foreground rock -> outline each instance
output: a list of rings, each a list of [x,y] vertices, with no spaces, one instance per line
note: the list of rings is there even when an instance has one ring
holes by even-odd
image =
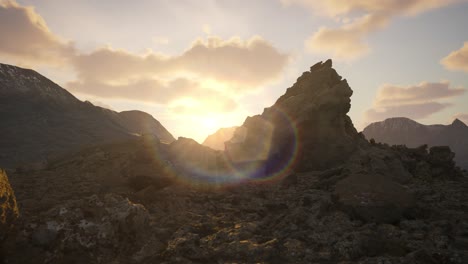
[[[127,199],[115,194],[109,194],[102,197],[95,195],[83,199],[67,201],[35,216],[14,239],[14,244],[7,245],[7,249],[15,252],[14,247],[20,247],[29,254],[25,255],[21,253],[11,256],[16,262],[27,263],[33,259],[35,263],[93,263],[97,261],[96,256],[99,256],[99,263],[110,263],[117,260],[120,262],[135,263],[162,250],[163,246],[151,228],[151,218],[147,210],[141,205],[132,203]]]
[[[0,169],[0,264],[3,260],[3,253],[1,247],[3,242],[11,232],[14,224],[19,216],[19,212],[14,192],[11,187],[6,173],[4,170]]]

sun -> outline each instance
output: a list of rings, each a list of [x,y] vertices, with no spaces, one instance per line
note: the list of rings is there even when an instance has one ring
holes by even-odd
[[[206,131],[212,131],[218,128],[219,128],[219,123],[217,119],[213,117],[203,117],[201,120],[201,124],[202,124]]]

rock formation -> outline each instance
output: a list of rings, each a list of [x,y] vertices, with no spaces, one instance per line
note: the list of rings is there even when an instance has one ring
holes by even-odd
[[[244,134],[244,138],[235,136],[226,146],[228,152],[242,153],[257,149],[265,150],[268,146],[268,160],[277,162],[289,163],[293,155],[297,155],[295,162],[298,170],[320,169],[336,165],[346,160],[355,149],[356,143],[360,138],[352,123],[351,119],[346,115],[350,108],[350,99],[352,91],[346,80],[339,76],[332,67],[332,61],[328,59],[325,63],[320,62],[311,67],[309,71],[303,73],[292,87],[288,88],[285,94],[279,98],[273,106],[265,109],[262,115],[247,118],[241,129],[246,131],[236,134]],[[267,127],[274,128],[270,136],[264,133],[269,133]],[[252,156],[252,160],[265,158],[261,156]]]

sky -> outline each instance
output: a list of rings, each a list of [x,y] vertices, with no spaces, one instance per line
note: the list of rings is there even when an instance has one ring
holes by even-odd
[[[110,0],[93,1],[87,0],[0,0],[0,62],[34,69],[60,85],[82,100],[117,111],[137,109],[150,113],[175,136],[191,137],[200,142],[219,128],[241,125],[247,116],[261,114],[264,108],[272,105],[300,75],[316,62],[331,58],[338,73],[346,79],[354,92],[349,114],[358,130],[362,130],[367,124],[391,117],[406,116],[424,124],[450,124],[456,117],[468,124],[468,15],[468,0],[328,0],[264,0],[248,1],[226,0],[140,0],[136,1]]]

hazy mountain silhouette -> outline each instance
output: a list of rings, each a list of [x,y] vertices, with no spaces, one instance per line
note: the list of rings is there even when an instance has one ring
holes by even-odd
[[[409,147],[417,147],[426,144],[430,146],[449,146],[455,153],[455,160],[459,166],[468,170],[468,126],[458,119],[456,119],[449,125],[424,125],[408,118],[400,117],[385,119],[387,120],[373,123],[364,128],[363,133],[368,139],[373,139],[377,142],[386,143],[392,145],[405,145]]]
[[[221,128],[219,129],[214,133],[210,135],[203,141],[202,145],[204,145],[216,150],[224,150],[225,146],[224,143],[229,140],[233,137],[235,130],[239,127],[235,126],[233,127]]]
[[[83,147],[88,145],[99,144],[127,139],[146,133],[153,134],[163,141],[170,142],[174,140],[171,134],[156,120],[148,114],[138,111],[127,111],[119,113],[111,110],[95,106],[89,102],[82,102],[67,91],[47,78],[32,70],[4,64],[0,64],[0,121],[2,129],[0,140],[0,166],[8,168],[19,164],[40,161],[52,156],[57,156]]]

